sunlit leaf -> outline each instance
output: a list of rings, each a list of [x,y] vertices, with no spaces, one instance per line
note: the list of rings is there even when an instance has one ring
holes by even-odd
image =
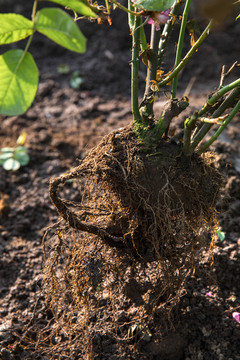
[[[19,161],[15,159],[11,158],[7,160],[6,160],[2,165],[4,169],[8,171],[11,170],[15,171],[19,169],[21,165]]]
[[[22,50],[11,50],[0,56],[0,113],[6,115],[18,115],[24,113],[31,105],[36,95],[38,84],[38,69],[32,56],[30,53],[26,53]]]
[[[150,11],[155,11],[160,12],[168,9],[174,4],[175,0],[135,0],[134,3],[134,5],[140,8]]]
[[[219,229],[218,229],[216,233],[216,234],[218,237],[220,241],[224,241],[225,237],[225,233],[223,232]]]
[[[71,9],[76,12],[82,15],[90,17],[97,17],[97,16],[91,9],[87,4],[81,1],[75,0],[48,0],[50,1],[61,5]]]
[[[3,160],[1,161],[8,159],[12,157],[12,152],[3,152],[5,153],[1,153],[0,156],[0,160]]]
[[[84,53],[86,50],[86,39],[79,29],[77,25],[71,17],[64,11],[60,9],[56,8],[43,8],[37,13],[35,26],[38,31],[57,43],[62,46],[72,51],[79,53]]]
[[[194,45],[198,39],[198,35],[200,34],[200,30],[198,25],[196,21],[197,20],[189,20],[187,23],[187,27],[191,38],[190,42],[191,46],[195,46]]]
[[[15,150],[11,147],[4,147],[0,149],[1,152],[4,153],[9,153],[10,151],[10,153],[14,151]]]
[[[27,37],[33,33],[33,22],[23,16],[18,14],[14,14],[10,13],[11,14],[0,14],[0,45],[5,44],[7,44],[21,40]]]

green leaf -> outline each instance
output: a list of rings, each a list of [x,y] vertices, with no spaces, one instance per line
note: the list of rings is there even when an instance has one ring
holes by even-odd
[[[139,7],[145,10],[152,11],[160,12],[168,9],[174,4],[175,0],[135,0],[133,4],[137,7]]]
[[[12,157],[13,153],[14,152],[9,153],[11,152],[8,152],[0,154],[0,160],[4,161]]]
[[[19,161],[12,158],[9,159],[2,163],[4,164],[2,165],[4,169],[8,171],[11,170],[15,171],[19,169],[21,165]]]
[[[84,53],[86,50],[86,39],[79,29],[77,25],[71,17],[64,11],[60,9],[56,8],[44,8],[37,13],[36,18],[35,28],[41,33],[48,37],[60,45],[72,51],[79,53]]]
[[[70,70],[70,67],[66,64],[62,64],[58,66],[57,70],[59,74],[61,74],[65,75],[69,74]]]
[[[20,153],[15,153],[14,158],[16,160],[23,166],[27,165],[29,163],[30,159],[29,155],[25,152],[18,152]]]
[[[7,44],[21,40],[27,37],[33,33],[34,32],[33,27],[33,22],[21,15],[15,14],[9,13],[11,14],[0,14],[0,45],[5,44]]]
[[[218,229],[216,233],[218,237],[221,242],[224,241],[225,237],[225,233],[220,230],[222,229]]]
[[[4,147],[0,149],[1,152],[4,153],[12,153],[14,150],[14,148],[10,147]]]
[[[81,1],[75,0],[48,0],[50,1],[61,5],[71,9],[76,12],[85,16],[92,17],[97,17],[97,16],[91,9],[87,4]]]
[[[79,71],[74,71],[72,74],[72,75],[70,79],[70,85],[73,89],[77,89],[76,90],[80,88],[81,84],[83,83],[83,79],[80,75]]]
[[[27,148],[24,146],[20,146],[16,147],[14,151],[16,152],[14,153],[25,152],[26,153],[27,152]]]
[[[11,50],[0,56],[0,114],[9,115],[18,115],[24,113],[31,105],[36,95],[38,84],[38,69],[32,56],[30,53],[26,53],[22,50]]]

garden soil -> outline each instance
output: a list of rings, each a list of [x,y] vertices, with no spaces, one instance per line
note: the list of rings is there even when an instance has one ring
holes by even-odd
[[[133,280],[126,284],[125,290],[128,301],[132,301],[131,314],[125,310],[120,297],[114,319],[105,312],[100,331],[88,343],[80,331],[59,336],[50,332],[57,326],[46,300],[46,294],[43,290],[44,260],[43,238],[47,228],[58,222],[58,214],[50,199],[48,191],[49,181],[79,165],[89,151],[101,141],[102,137],[112,131],[130,125],[132,118],[130,104],[130,53],[131,39],[128,32],[126,17],[116,10],[113,19],[113,25],[83,22],[82,29],[88,40],[88,49],[85,55],[72,54],[38,35],[31,49],[40,70],[40,84],[36,99],[25,115],[9,117],[0,116],[0,146],[14,146],[19,135],[23,132],[27,133],[26,145],[30,156],[30,163],[13,173],[0,169],[0,359],[84,359],[115,360],[119,359],[214,360],[240,360],[240,323],[233,318],[233,312],[240,312],[240,145],[239,114],[211,149],[219,169],[226,178],[217,206],[219,226],[226,236],[222,241],[216,237],[210,261],[207,253],[201,254],[199,267],[194,274],[190,274],[175,308],[168,317],[166,307],[143,321],[135,324],[128,320],[141,315],[142,304],[136,296],[138,284]],[[230,24],[211,35],[181,75],[181,95],[193,81],[194,85],[189,95],[190,105],[184,117],[203,105],[208,96],[218,85],[222,65],[231,66],[234,61],[239,59],[239,23]],[[128,339],[120,345],[109,333],[109,325],[112,321],[129,326]],[[10,2],[3,5],[1,0],[1,12],[18,12],[30,16],[31,12],[30,4]],[[96,239],[90,241],[95,245],[87,250],[99,259],[100,251],[109,251],[106,245],[100,246]],[[78,70],[82,83],[79,90],[70,87],[71,75]],[[77,201],[76,184],[69,183],[65,190],[69,200]],[[167,87],[156,102],[156,112],[160,112],[169,94]],[[183,127],[184,119],[182,115],[174,121],[171,132]],[[60,65],[69,65],[69,74],[61,74],[58,69]],[[171,50],[165,60],[166,70],[171,68]],[[77,241],[83,245],[89,240],[83,233]],[[140,80],[143,86],[145,65],[141,65]],[[149,282],[154,281],[156,274],[149,272]],[[89,346],[88,357],[80,350]],[[90,322],[91,327],[99,323],[96,319]],[[45,334],[45,340],[38,336],[41,331]],[[48,247],[51,253],[51,239],[48,239]],[[19,42],[18,46],[23,47],[25,42]],[[66,241],[75,241],[73,236]]]

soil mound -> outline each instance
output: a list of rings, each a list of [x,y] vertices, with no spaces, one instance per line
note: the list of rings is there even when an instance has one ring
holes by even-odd
[[[167,323],[171,324],[171,311],[181,297],[186,278],[195,271],[201,250],[212,247],[212,234],[216,226],[215,209],[222,177],[215,167],[212,155],[185,157],[182,153],[181,146],[164,140],[152,153],[145,151],[130,126],[110,133],[89,153],[79,166],[68,173],[50,181],[50,196],[64,222],[60,222],[50,243],[49,252],[45,268],[45,283],[48,300],[53,310],[56,323],[54,331],[72,333],[75,346],[83,358],[96,358],[104,341],[110,340],[121,353],[140,355],[134,346],[152,341],[151,325],[164,308]],[[61,185],[69,184],[77,178],[79,182],[79,202],[71,202],[58,195]],[[76,329],[82,336],[79,346],[76,346]],[[84,340],[87,346],[83,347]]]
[[[209,229],[214,222],[216,201],[223,178],[213,165],[213,159],[211,155],[186,157],[182,153],[182,147],[173,142],[163,140],[157,147],[147,152],[130,127],[115,131],[104,137],[100,144],[93,149],[80,165],[69,173],[51,181],[50,188],[50,196],[59,213],[69,224],[73,228],[97,235],[104,241],[113,246],[123,248],[145,261],[174,258],[179,259],[185,253],[196,251],[205,245],[199,242],[199,234],[205,229]],[[83,179],[83,190],[80,194],[81,202],[73,204],[59,197],[57,193],[59,185],[77,177]]]

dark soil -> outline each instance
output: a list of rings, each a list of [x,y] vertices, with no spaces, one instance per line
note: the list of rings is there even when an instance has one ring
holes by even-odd
[[[51,312],[45,302],[45,296],[42,288],[43,278],[43,254],[42,239],[46,228],[58,221],[58,215],[50,200],[48,192],[49,180],[77,166],[91,148],[101,141],[102,136],[131,122],[129,68],[127,64],[130,59],[130,38],[127,30],[122,32],[127,19],[116,10],[116,20],[111,28],[106,24],[100,25],[84,23],[83,30],[89,40],[87,53],[83,55],[71,54],[39,36],[32,48],[32,52],[39,66],[41,73],[39,91],[33,105],[25,115],[14,117],[1,117],[0,146],[13,146],[21,132],[26,131],[30,163],[16,172],[7,172],[0,167],[0,359],[49,359],[50,343],[55,343],[55,359],[86,359],[85,355],[78,349],[85,346],[81,341],[81,333],[71,334],[37,343],[37,332],[41,328],[46,337],[55,325]],[[144,330],[137,332],[132,321],[141,318],[142,303],[136,294],[141,293],[136,282],[128,280],[125,285],[125,295],[128,299],[127,308],[129,312],[122,310],[126,304],[119,302],[114,318],[102,311],[101,332],[91,339],[92,354],[88,359],[127,359],[240,360],[240,324],[232,318],[233,311],[240,312],[240,178],[240,141],[239,116],[237,116],[212,148],[220,170],[226,177],[226,183],[222,191],[222,196],[217,205],[219,225],[226,234],[224,242],[216,239],[211,262],[207,254],[202,254],[200,265],[194,275],[190,275],[179,303],[170,318],[166,318],[166,311],[156,313],[151,319],[144,318]],[[212,35],[183,73],[181,88],[183,92],[192,76],[196,76],[195,89],[190,94],[190,106],[184,116],[200,107],[217,85],[222,64],[230,65],[239,58],[239,22],[228,26],[226,30]],[[132,340],[121,345],[108,333],[113,321],[122,324],[131,323]],[[74,90],[68,85],[73,70],[79,70],[84,81],[80,90]],[[95,242],[95,247],[89,250],[89,258],[96,256],[92,269],[98,269],[97,264],[101,251],[108,251]],[[16,11],[30,14],[31,5],[18,2]],[[57,70],[59,64],[69,64],[70,75],[60,75]],[[163,93],[156,105],[156,111],[162,107],[167,98]],[[66,190],[69,200],[79,200],[69,186]],[[4,13],[13,11],[12,1],[2,6]],[[174,128],[183,127],[183,116],[174,122]],[[100,324],[92,318],[89,328],[89,335],[94,334],[94,323]],[[75,240],[81,244],[87,243],[88,238],[84,236]],[[152,333],[143,339],[141,334],[145,334]],[[124,269],[124,258],[120,266]],[[124,327],[125,335],[130,333]]]

